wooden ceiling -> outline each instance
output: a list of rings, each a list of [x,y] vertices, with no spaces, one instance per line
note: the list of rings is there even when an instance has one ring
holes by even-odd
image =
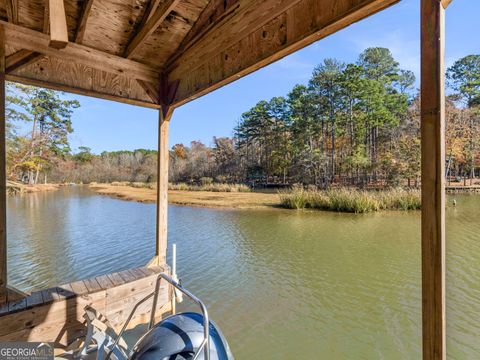
[[[6,57],[6,76],[9,80],[149,107],[178,106],[249,73],[338,30],[391,5],[399,0],[140,0],[0,0],[0,27],[4,33]],[[66,22],[66,32],[61,28]]]

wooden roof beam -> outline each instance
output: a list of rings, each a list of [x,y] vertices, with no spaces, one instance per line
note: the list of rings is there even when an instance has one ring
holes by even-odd
[[[18,24],[18,4],[17,0],[5,0],[5,1],[7,16],[8,21],[14,24]]]
[[[34,63],[45,56],[42,54],[23,49],[19,51],[6,57],[6,73],[10,73],[16,70],[18,70],[31,64]]]
[[[126,58],[131,58],[148,37],[159,27],[170,13],[173,10],[180,0],[166,0],[158,6],[150,17],[145,23],[145,25],[140,28],[126,48],[125,55]]]
[[[175,54],[175,58],[168,60],[171,62],[179,56],[194,43],[197,41],[215,26],[229,18],[229,15],[233,14],[233,13],[239,5],[239,0],[211,0],[207,5],[200,15],[198,19],[182,41]]]
[[[24,76],[12,74],[7,74],[5,78],[9,81],[40,87],[61,91],[107,100],[138,106],[157,109],[161,109],[159,103],[152,103],[140,100],[133,99],[110,94],[89,89],[80,88],[69,86],[62,84],[44,81],[31,78]]]
[[[151,18],[154,14],[160,4],[161,0],[150,0],[148,3],[142,18],[136,29],[136,31],[134,31],[130,40],[132,40],[136,35],[145,25]]]
[[[94,0],[85,0],[84,3],[82,10],[81,16],[78,24],[75,38],[75,42],[79,44],[83,43],[84,37],[85,36],[87,23],[90,13]]]
[[[48,9],[50,32],[50,42],[49,46],[58,49],[62,49],[66,47],[68,43],[68,33],[66,17],[64,2],[64,0],[48,0]]]
[[[35,63],[44,58],[43,54],[23,49],[11,55],[6,59],[7,65],[6,72],[10,73]],[[44,10],[43,33],[48,34],[50,26],[49,19],[49,5],[45,3]]]
[[[157,84],[160,73],[155,69],[149,66],[127,59],[100,51],[95,49],[71,42],[63,49],[59,50],[49,46],[50,40],[49,36],[40,32],[29,29],[8,23],[4,21],[0,21],[0,26],[4,28],[7,45],[40,53],[44,55],[58,58],[69,62],[78,63],[110,73],[122,75],[135,79],[140,79]]]
[[[261,2],[254,1],[246,8],[243,1],[233,17],[229,19],[228,24],[216,26],[189,48],[167,67],[168,81],[180,80],[180,84],[172,105],[176,107],[214,90],[269,64],[341,29],[398,2],[398,0],[346,0],[342,1],[332,0],[265,0]]]

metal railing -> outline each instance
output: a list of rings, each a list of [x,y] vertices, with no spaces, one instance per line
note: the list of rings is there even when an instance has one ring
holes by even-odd
[[[181,292],[188,297],[194,302],[200,306],[202,312],[204,323],[203,321],[204,331],[204,338],[193,359],[194,360],[198,359],[203,350],[205,360],[210,360],[210,351],[209,328],[209,320],[208,311],[204,303],[194,295],[177,282],[164,273],[160,273],[157,277],[154,291],[139,301],[133,308],[121,330],[114,342],[105,359],[105,360],[109,360],[114,348],[118,346],[118,344],[129,324],[139,306],[152,297],[153,297],[152,307],[150,321],[148,327],[148,331],[152,329],[154,325],[156,309],[158,301],[158,297],[160,290],[160,285],[162,278]]]

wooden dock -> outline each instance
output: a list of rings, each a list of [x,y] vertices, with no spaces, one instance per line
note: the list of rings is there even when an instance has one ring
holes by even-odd
[[[104,315],[115,329],[119,330],[124,323],[136,303],[154,290],[157,275],[161,272],[168,272],[168,268],[156,267],[148,268],[144,267],[100,276],[63,285],[40,291],[33,292],[26,297],[0,305],[0,341],[30,341],[53,342],[61,348],[84,334],[86,329],[83,316],[85,306],[91,306]],[[171,304],[169,300],[169,287],[164,281],[161,285],[157,310],[157,315],[160,317],[171,310]],[[128,328],[150,320],[151,300],[139,307]]]

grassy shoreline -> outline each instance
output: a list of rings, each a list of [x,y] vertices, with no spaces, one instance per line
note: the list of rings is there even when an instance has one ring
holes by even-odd
[[[324,191],[307,191],[300,189],[295,189],[291,191],[278,193],[211,191],[173,190],[169,189],[169,203],[176,205],[234,209],[309,209],[340,212],[363,213],[391,210],[420,210],[420,192],[416,190],[409,190],[395,189],[383,191],[363,191],[351,189],[339,189]],[[132,201],[152,203],[156,202],[156,190],[154,186],[134,186],[116,183],[118,184],[89,184],[90,189],[100,194]]]
[[[419,190],[411,190],[395,189],[380,191],[364,191],[352,189],[337,189],[322,191],[306,191],[302,189],[296,189],[290,192],[280,193],[281,206],[288,209],[314,209],[341,212],[356,213],[362,213],[375,212],[385,210],[419,210],[421,207],[421,195]]]

